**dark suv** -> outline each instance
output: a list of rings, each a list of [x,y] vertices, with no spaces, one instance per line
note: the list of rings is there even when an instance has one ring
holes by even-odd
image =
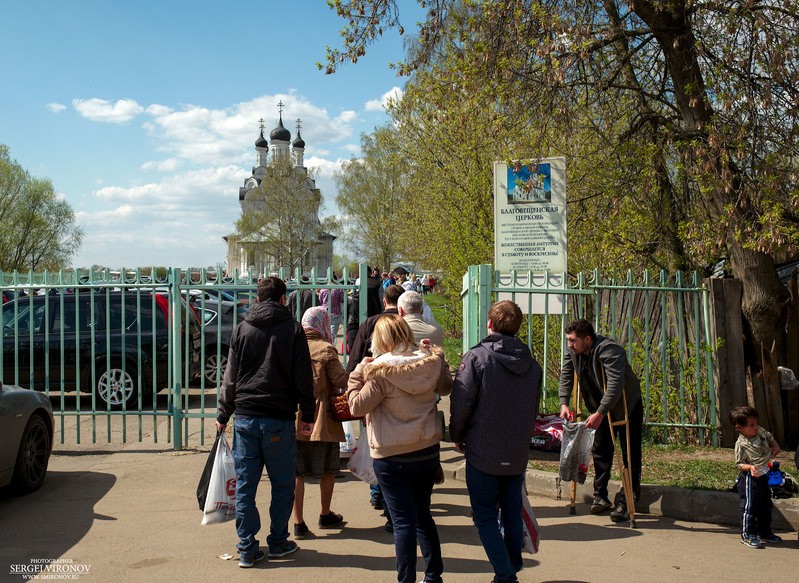
[[[97,396],[97,409],[124,408],[135,410],[139,408],[139,389],[141,389],[141,406],[146,407],[148,397],[173,381],[170,374],[171,360],[168,299],[165,295],[146,291],[131,291],[81,290],[75,293],[55,293],[39,296],[20,297],[2,305],[3,341],[2,379],[4,383],[20,385],[38,390],[94,392]],[[180,379],[194,378],[200,374],[201,327],[196,312],[184,304],[181,313],[181,339],[182,351]]]

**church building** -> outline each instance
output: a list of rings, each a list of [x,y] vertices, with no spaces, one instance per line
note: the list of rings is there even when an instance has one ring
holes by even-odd
[[[241,274],[250,270],[260,276],[277,274],[280,268],[284,268],[286,277],[292,276],[298,266],[303,274],[309,274],[314,266],[318,275],[324,276],[332,265],[334,236],[321,231],[321,225],[318,214],[322,195],[304,165],[305,143],[300,134],[301,122],[297,120],[297,136],[292,142],[290,133],[282,123],[282,101],[279,106],[279,120],[277,126],[271,131],[268,142],[264,136],[264,119],[260,120],[260,135],[255,142],[256,162],[251,175],[239,189],[239,202],[243,217],[249,213],[255,213],[266,197],[279,195],[268,190],[270,185],[269,178],[277,168],[291,173],[290,183],[295,191],[290,194],[297,202],[312,201],[304,204],[308,212],[301,228],[316,235],[309,238],[306,246],[291,256],[296,258],[289,262],[270,253],[263,241],[257,234],[243,236],[235,232],[222,238],[227,242],[227,271],[230,275],[236,270]],[[288,243],[292,233],[280,232],[280,238]],[[261,189],[262,182],[266,187]]]

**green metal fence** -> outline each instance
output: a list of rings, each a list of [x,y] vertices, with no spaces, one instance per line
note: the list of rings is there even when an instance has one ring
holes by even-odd
[[[526,316],[521,333],[545,371],[543,388],[545,398],[556,394],[565,347],[565,325],[576,317],[592,320],[598,333],[613,338],[625,347],[629,361],[641,379],[645,409],[645,424],[653,438],[666,442],[696,443],[718,445],[717,411],[713,383],[713,352],[715,345],[710,331],[709,308],[709,290],[696,273],[688,275],[679,273],[670,278],[664,271],[654,276],[649,271],[637,276],[629,271],[624,278],[605,277],[597,270],[572,276],[565,274],[514,272],[504,275],[494,271],[491,265],[474,265],[463,277],[462,296],[463,308],[464,352],[487,334],[488,311],[492,302],[508,298],[519,304]]]
[[[9,273],[0,272],[0,287],[4,296],[0,316],[3,326],[3,357],[0,361],[0,378],[6,384],[14,384],[45,392],[52,400],[61,442],[138,441],[165,441],[178,450],[194,438],[205,444],[204,422],[216,417],[216,409],[228,348],[226,343],[233,328],[246,316],[247,303],[256,299],[257,275],[250,273],[225,277],[212,270],[174,270],[154,269]],[[360,297],[360,320],[365,319],[367,266],[360,265],[358,285],[346,269],[337,279],[331,270],[321,275],[313,271],[308,275],[279,273],[290,289],[311,289],[314,305],[318,305],[317,290],[337,288]],[[344,331],[350,308],[348,301],[343,304]]]

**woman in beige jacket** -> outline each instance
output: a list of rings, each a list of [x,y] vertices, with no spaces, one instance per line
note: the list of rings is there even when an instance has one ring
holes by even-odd
[[[443,569],[439,536],[430,511],[430,499],[440,460],[441,429],[437,419],[437,395],[448,395],[452,389],[452,380],[442,352],[415,351],[413,334],[405,321],[397,315],[386,315],[377,320],[371,341],[374,358],[365,358],[350,375],[347,394],[351,412],[355,415],[364,415],[371,455],[374,460],[374,469],[393,523],[399,583],[416,583],[417,536],[425,562],[425,583],[440,583]]]
[[[298,419],[294,514],[294,534],[296,539],[302,539],[311,534],[303,518],[305,477],[319,478],[321,496],[321,510],[318,522],[319,528],[332,528],[342,526],[343,516],[330,510],[336,475],[340,468],[339,443],[345,439],[341,423],[332,419],[328,414],[329,396],[332,390],[346,387],[348,377],[331,342],[330,321],[326,307],[318,306],[307,309],[301,321],[308,341],[312,366],[316,406],[313,432],[308,437],[300,433]]]

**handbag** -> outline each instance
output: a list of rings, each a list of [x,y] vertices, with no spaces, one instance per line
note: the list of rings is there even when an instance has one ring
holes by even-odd
[[[201,524],[205,525],[226,522],[234,519],[236,515],[236,484],[237,480],[232,450],[224,433],[220,433],[218,440],[218,445],[214,454],[214,459],[203,510],[203,516]]]
[[[329,395],[328,411],[332,419],[339,422],[362,420],[363,417],[354,416],[350,410],[348,400],[345,392],[338,393],[332,391]]]

